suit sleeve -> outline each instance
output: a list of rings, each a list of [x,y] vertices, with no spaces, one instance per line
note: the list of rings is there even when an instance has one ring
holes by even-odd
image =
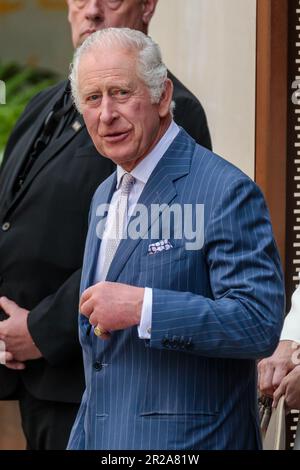
[[[63,284],[57,292],[43,299],[35,308],[30,311],[28,318],[28,325],[29,331],[35,343],[40,350],[45,360],[53,366],[59,366],[67,363],[79,356],[81,357],[82,353],[78,337],[78,317],[79,291],[81,272],[80,268]]]
[[[298,286],[292,297],[292,304],[291,309],[289,313],[285,319],[283,329],[281,335],[281,340],[289,340],[294,341],[300,343],[300,286]]]
[[[245,178],[231,184],[220,197],[220,202],[212,213],[206,227],[204,251],[212,294],[212,299],[193,293],[153,289],[152,331],[149,346],[161,349],[170,348],[170,344],[176,344],[177,349],[183,352],[212,357],[250,359],[257,359],[271,354],[277,345],[282,325],[282,319],[284,308],[284,291],[280,261],[273,237],[269,216],[261,192],[251,180]]]

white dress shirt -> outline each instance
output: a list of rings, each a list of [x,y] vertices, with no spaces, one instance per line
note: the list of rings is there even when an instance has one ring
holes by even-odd
[[[152,150],[130,173],[135,178],[135,182],[130,192],[128,199],[128,205],[127,222],[133,214],[136,205],[147,182],[154,169],[179,132],[179,128],[173,120],[167,131]],[[117,165],[117,181],[116,190],[113,195],[111,200],[106,222],[98,257],[98,259],[94,281],[95,284],[103,280],[104,254],[106,249],[108,236],[111,230],[116,211],[116,205],[119,198],[121,178],[126,171],[121,167]],[[152,288],[145,288],[143,304],[140,324],[138,328],[139,337],[142,339],[149,339],[151,336],[152,310]]]
[[[289,313],[286,317],[284,323],[283,329],[281,335],[280,340],[289,340],[294,341],[300,343],[300,287],[299,285],[292,296],[292,304],[291,309]]]

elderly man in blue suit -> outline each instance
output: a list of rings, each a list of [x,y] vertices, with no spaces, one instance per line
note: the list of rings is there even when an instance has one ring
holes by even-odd
[[[85,365],[86,389],[69,441],[68,449],[257,449],[261,447],[256,404],[256,360],[271,353],[276,347],[281,329],[284,298],[281,268],[264,199],[256,185],[237,168],[199,145],[172,121],[172,83],[169,79],[157,45],[142,33],[125,29],[108,29],[91,35],[76,53],[71,78],[74,99],[85,120],[88,130],[98,151],[118,164],[116,172],[98,187],[91,205],[81,287],[79,330]]]

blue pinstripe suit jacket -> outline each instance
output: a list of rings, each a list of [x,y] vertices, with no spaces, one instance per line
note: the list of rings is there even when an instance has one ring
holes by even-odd
[[[239,170],[226,161],[196,144],[182,129],[155,169],[144,189],[139,202],[145,204],[204,204],[204,244],[201,250],[189,251],[185,250],[185,240],[170,240],[174,248],[151,256],[147,253],[149,244],[158,241],[150,239],[124,240],[120,243],[106,280],[153,288],[152,339],[147,341],[139,339],[136,328],[115,332],[109,341],[103,341],[92,335],[87,335],[88,321],[80,315],[79,329],[85,364],[86,388],[78,415],[71,434],[68,449],[253,449],[260,448],[256,403],[256,359],[270,354],[276,346],[281,329],[284,304],[284,291],[280,263],[265,202],[258,187]],[[93,283],[100,242],[96,235],[98,205],[110,201],[116,182],[116,175],[112,175],[97,189],[91,206],[89,230],[87,237],[81,287],[81,292]]]

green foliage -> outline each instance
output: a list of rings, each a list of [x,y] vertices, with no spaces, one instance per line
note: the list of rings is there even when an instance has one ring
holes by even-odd
[[[17,120],[32,97],[41,91],[57,82],[58,77],[55,73],[37,68],[21,66],[14,63],[2,64],[0,61],[0,80],[4,81],[6,86],[6,105],[0,105],[0,162],[9,136]]]

